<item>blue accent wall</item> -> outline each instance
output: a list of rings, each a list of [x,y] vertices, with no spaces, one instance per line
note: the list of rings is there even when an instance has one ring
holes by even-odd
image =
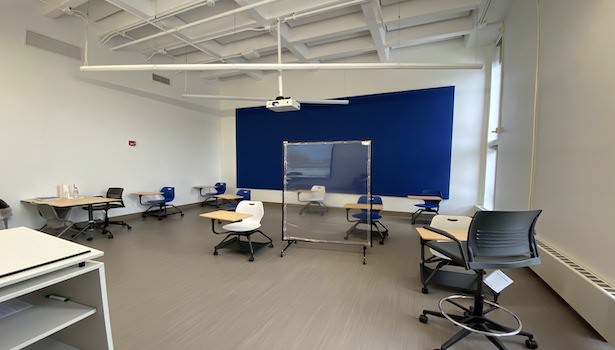
[[[388,196],[405,196],[409,194],[418,194],[425,189],[436,189],[441,191],[444,198],[449,198],[449,192],[454,99],[454,86],[371,95],[349,97],[350,105],[301,105],[301,111],[276,113],[262,107],[236,109],[237,183],[238,188],[269,189],[282,190],[282,142],[353,140],[372,140],[372,190],[374,194]]]

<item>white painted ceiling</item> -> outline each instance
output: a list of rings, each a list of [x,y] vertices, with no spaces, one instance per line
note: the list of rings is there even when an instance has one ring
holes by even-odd
[[[442,41],[463,39],[467,46],[486,45],[494,42],[499,35],[501,23],[513,0],[251,0],[40,0],[41,6],[45,6],[47,16],[54,18],[70,16],[70,8],[86,15],[101,42],[111,51],[130,51],[142,53],[144,61],[175,63],[276,63],[277,35],[275,28],[278,20],[282,21],[281,33],[284,63],[319,62],[338,62],[342,60],[362,58],[362,62],[388,62],[394,50]],[[263,73],[248,71],[207,71],[201,77],[221,79],[243,74],[259,80]]]

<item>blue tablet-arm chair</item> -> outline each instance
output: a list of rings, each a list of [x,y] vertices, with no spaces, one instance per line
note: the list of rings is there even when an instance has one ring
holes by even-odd
[[[182,210],[169,203],[174,200],[175,195],[175,191],[174,187],[163,187],[160,191],[163,197],[162,199],[152,200],[147,201],[145,204],[149,204],[150,206],[142,215],[143,219],[144,218],[149,215],[158,217],[159,220],[161,220],[169,215],[178,214],[184,216]],[[170,208],[176,209],[174,211],[170,212],[167,210]]]
[[[415,204],[414,206],[419,208],[412,214],[412,219],[411,223],[415,225],[416,221],[421,214],[427,212],[437,214],[439,213],[439,204],[441,200],[434,200],[428,199],[430,200],[424,200],[424,203],[420,204]],[[424,190],[421,192],[421,196],[436,196],[442,198],[442,193],[438,190]]]

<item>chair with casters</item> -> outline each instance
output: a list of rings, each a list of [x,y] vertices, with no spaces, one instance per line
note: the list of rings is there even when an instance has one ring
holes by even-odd
[[[457,333],[442,345],[439,349],[447,349],[470,334],[475,333],[483,335],[499,349],[506,349],[500,338],[517,335],[527,337],[525,344],[528,349],[537,349],[538,345],[532,334],[522,330],[521,321],[514,313],[496,303],[485,299],[483,280],[484,272],[489,269],[520,268],[540,264],[535,238],[535,224],[542,210],[532,210],[528,211],[482,211],[475,214],[469,228],[467,241],[463,243],[446,231],[427,226],[426,228],[450,238],[450,242],[429,241],[426,245],[476,274],[474,296],[454,295],[443,298],[438,303],[439,311],[424,310],[418,320],[423,323],[428,323],[428,315],[444,318],[461,328]],[[516,321],[515,327],[508,327],[487,317],[487,313],[499,310]],[[444,311],[444,305],[458,308],[461,314],[454,314]],[[467,307],[462,304],[463,300],[470,301],[472,306]]]
[[[310,212],[314,210],[322,215],[326,212],[328,212],[328,207],[324,204],[324,200],[326,192],[325,186],[317,185],[313,185],[309,191],[301,191],[297,192],[299,202],[306,203],[304,207],[300,210],[299,214],[301,215],[305,212]]]
[[[125,206],[124,202],[122,197],[124,189],[119,187],[110,187],[107,191],[105,197],[108,198],[118,199],[118,202],[113,202],[94,205],[92,207],[92,211],[104,211],[104,217],[102,225],[102,233],[105,234],[106,233],[109,239],[113,238],[112,232],[106,229],[110,225],[120,225],[127,228],[129,230],[133,229],[130,225],[123,221],[109,219],[108,211],[111,209],[124,208]],[[82,209],[87,210],[87,207]]]
[[[8,229],[8,222],[9,220],[12,216],[12,210],[8,204],[0,198],[0,219],[3,221],[5,230],[6,229]]]
[[[174,199],[175,195],[175,191],[174,187],[163,187],[160,191],[163,197],[162,199],[152,200],[147,201],[145,204],[149,204],[150,206],[146,211],[142,213],[142,217],[144,218],[149,215],[158,217],[158,220],[161,220],[169,215],[179,214],[183,217],[184,215],[183,211],[172,204],[170,204]],[[168,211],[169,207],[175,209],[172,213]]]
[[[419,208],[412,214],[411,219],[411,223],[415,224],[420,215],[424,213],[430,213],[439,214],[439,205],[442,199],[433,200],[435,199],[427,199],[421,204],[415,204],[414,206]],[[421,196],[431,196],[442,197],[441,191],[437,190],[424,190],[421,192]]]
[[[352,215],[352,220],[349,216],[349,210],[346,210],[346,219],[350,222],[354,222],[354,224],[346,233],[344,239],[347,240],[349,236],[359,224],[369,224],[371,221],[371,225],[376,231],[380,237],[379,244],[384,244],[385,237],[388,237],[388,228],[382,224],[380,220],[382,217],[379,210],[372,209],[368,215],[368,210],[364,209],[360,209],[360,212]],[[380,205],[384,204],[380,196],[371,196],[371,199],[368,203],[368,196],[363,195],[358,198],[357,204],[366,204],[370,203]]]
[[[236,195],[241,197],[240,199],[229,202],[219,206],[220,209],[227,210],[235,210],[237,206],[240,201],[249,200],[247,201],[251,200],[251,190],[241,189],[236,192]]]
[[[54,207],[47,204],[38,204],[37,208],[41,216],[45,219],[45,224],[38,230],[48,234],[54,234],[58,237],[60,237],[69,230],[72,230],[78,232],[72,236],[76,237],[81,231],[76,230],[72,221],[59,217]]]
[[[441,270],[447,266],[457,266],[453,260],[431,248],[428,249],[431,255],[428,257],[425,256],[425,244],[427,241],[421,240],[421,260],[420,267],[422,287],[422,293],[427,294],[429,293],[428,286],[433,279],[435,284],[438,284],[438,277],[442,276],[442,279],[446,279],[447,271]],[[466,216],[440,215],[438,214],[432,218],[430,225],[431,227],[442,230],[455,229],[467,231],[473,218]],[[436,267],[431,267],[434,263]],[[443,236],[443,241],[447,241],[446,240]]]
[[[259,201],[254,201],[244,200],[239,202],[235,211],[238,213],[248,214],[252,215],[240,221],[227,224],[221,227],[226,231],[219,232],[214,229],[214,234],[226,234],[226,237],[218,244],[214,248],[214,255],[218,256],[218,250],[226,247],[235,246],[244,251],[248,251],[250,255],[249,261],[254,261],[254,251],[266,245],[273,249],[273,242],[271,238],[260,230],[262,217],[264,216],[264,210],[263,203]],[[269,242],[253,242],[251,236],[256,233],[259,233],[266,238]],[[246,241],[242,241],[241,237],[245,237]]]
[[[204,199],[200,206],[204,207],[206,205],[212,205],[217,206],[217,199],[215,196],[220,194],[224,194],[226,191],[226,183],[222,182],[217,182],[214,186],[214,190],[215,191],[204,194]]]

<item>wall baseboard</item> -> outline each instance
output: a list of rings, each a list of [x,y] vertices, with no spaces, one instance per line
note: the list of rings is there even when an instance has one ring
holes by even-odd
[[[558,294],[605,339],[611,344],[615,344],[615,287],[604,281],[566,256],[544,242],[537,241],[542,264],[534,266],[530,268]]]

